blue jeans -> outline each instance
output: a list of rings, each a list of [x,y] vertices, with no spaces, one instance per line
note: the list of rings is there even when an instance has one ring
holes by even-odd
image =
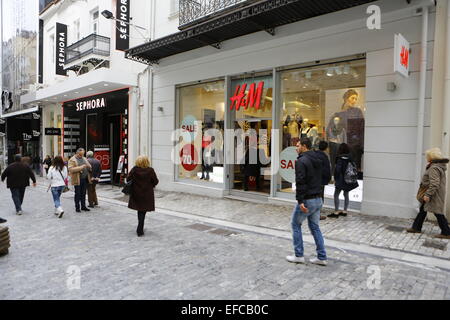
[[[21,187],[19,188],[12,188],[10,189],[13,201],[15,205],[16,211],[17,212],[22,211],[21,205],[22,206],[25,193],[26,187]]]
[[[55,206],[55,208],[59,208],[61,205],[60,198],[65,187],[63,186],[59,186],[61,187],[52,187],[51,190]]]
[[[308,208],[309,212],[305,214],[301,210],[298,203],[293,212],[291,222],[293,233],[293,243],[296,257],[304,257],[304,249],[302,233],[302,225],[305,220],[308,219],[308,225],[316,243],[318,259],[321,260],[327,260],[327,258],[324,241],[319,225],[320,219],[320,212],[324,203],[320,197],[315,199],[307,200],[304,201],[305,206]]]

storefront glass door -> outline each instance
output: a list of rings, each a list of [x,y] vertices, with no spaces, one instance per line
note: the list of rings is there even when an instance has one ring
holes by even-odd
[[[231,97],[229,103],[229,114],[232,126],[234,130],[234,163],[232,166],[230,174],[230,186],[233,191],[254,192],[268,196],[270,194],[271,178],[271,142],[272,120],[273,80],[271,74],[265,74],[251,77],[242,77],[231,81]]]

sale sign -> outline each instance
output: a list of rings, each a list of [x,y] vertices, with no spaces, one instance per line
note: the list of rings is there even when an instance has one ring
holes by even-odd
[[[193,144],[186,144],[182,149],[180,153],[181,163],[183,167],[186,171],[194,171],[199,163],[199,160],[197,150]]]
[[[395,34],[395,46],[394,53],[395,57],[394,62],[394,71],[404,76],[405,77],[409,77],[410,61],[410,43],[400,34]]]
[[[289,147],[287,148],[281,152],[280,157],[280,170],[279,168],[280,175],[284,180],[290,182],[290,183],[294,183],[296,182],[295,173],[295,163],[298,157],[298,154],[296,150],[296,147]]]

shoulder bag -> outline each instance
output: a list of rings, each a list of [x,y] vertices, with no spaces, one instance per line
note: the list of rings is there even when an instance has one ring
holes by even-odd
[[[63,180],[64,180],[65,186],[63,190],[63,193],[65,193],[71,190],[69,188],[68,185],[68,180],[66,177],[65,179],[61,171],[62,170],[58,170]]]
[[[123,193],[126,195],[130,195],[132,190],[132,180],[128,180],[122,190],[122,194]]]

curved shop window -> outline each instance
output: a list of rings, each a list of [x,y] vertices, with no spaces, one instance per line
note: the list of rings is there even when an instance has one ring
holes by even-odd
[[[224,184],[224,167],[223,163],[224,151],[224,138],[225,92],[225,81],[215,81],[178,88],[179,110],[179,125],[180,135],[178,143],[177,154],[179,158],[178,171],[178,179],[187,179],[193,181],[216,183]]]
[[[337,63],[304,69],[289,70],[281,73],[281,102],[280,127],[282,131],[280,145],[280,175],[278,179],[278,191],[285,193],[295,193],[295,160],[297,156],[295,147],[302,137],[307,137],[311,139],[314,149],[318,149],[321,141],[328,141],[329,147],[326,151],[330,159],[333,175],[339,146],[344,143],[348,144],[351,150],[350,154],[358,169],[359,188],[354,190],[350,194],[350,200],[356,202],[362,202],[363,176],[364,165],[363,160],[364,134],[366,102],[365,103],[366,87],[365,79],[366,75],[365,60],[356,60],[348,62]],[[334,176],[329,185],[325,187],[325,198],[334,198]]]

